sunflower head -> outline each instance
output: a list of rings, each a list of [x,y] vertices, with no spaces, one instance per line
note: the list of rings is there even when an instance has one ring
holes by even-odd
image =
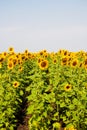
[[[63,53],[64,56],[68,56],[69,53],[68,50],[64,50]]]
[[[46,52],[47,51],[42,50],[40,52],[39,50],[38,56],[39,56],[43,57]]]
[[[5,57],[9,54],[6,52],[4,52],[2,53],[3,57]]]
[[[29,51],[27,54],[28,58],[31,58],[31,54],[32,55]]]
[[[38,58],[38,63],[39,63],[44,60],[44,58],[40,58],[42,57]]]
[[[18,61],[18,59],[16,57],[12,59],[14,65],[17,65]]]
[[[64,56],[63,58],[62,56],[61,65],[67,65],[68,63],[68,56]]]
[[[44,58],[47,58],[48,57],[48,53],[44,53]]]
[[[87,57],[84,61],[84,66],[87,66]]]
[[[58,52],[59,55],[63,55],[64,51],[65,50],[60,49]]]
[[[55,57],[53,60],[54,65],[55,64],[57,63],[57,59]]]
[[[20,66],[23,62],[24,61],[20,58],[18,58],[18,63]]]
[[[19,86],[19,82],[18,81],[14,81],[13,83],[13,87],[16,88]]]
[[[39,65],[40,69],[43,70],[47,69],[48,67],[48,61],[46,60],[44,60],[40,62]]]
[[[53,52],[52,53],[51,51],[50,56],[52,59],[55,57],[55,53]]]
[[[70,84],[66,84],[64,87],[65,92],[66,91],[70,91],[72,88]]]
[[[13,60],[14,57],[12,55],[8,57],[8,62]]]
[[[21,65],[19,68],[20,73],[23,69],[23,67]]]
[[[79,67],[85,67],[83,63],[84,62],[80,62]]]
[[[74,67],[76,67],[78,64],[78,60],[77,59],[73,59],[71,62],[71,66]]]
[[[9,53],[14,53],[14,49],[15,48],[11,47],[7,50],[9,50]]]
[[[21,56],[22,61],[23,61],[27,58],[26,57],[23,53]]]
[[[28,50],[26,49],[24,53],[27,54],[28,54]]]
[[[13,69],[13,62],[11,61],[9,61],[7,65],[8,69]]]
[[[4,60],[5,59],[4,56],[0,56],[0,62],[1,64]]]

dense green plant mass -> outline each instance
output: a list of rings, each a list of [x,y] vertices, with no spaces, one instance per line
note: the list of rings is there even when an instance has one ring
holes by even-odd
[[[62,127],[64,127],[64,130],[86,130],[87,128],[87,53],[82,51],[78,52],[70,52],[66,50],[60,50],[56,53],[52,52],[53,53],[49,53],[45,50],[43,50],[37,53],[32,53],[27,50],[26,49],[24,53],[15,53],[13,48],[9,48],[9,52],[4,52],[0,54],[0,129],[10,130],[14,130],[16,126],[17,121],[17,114],[21,108],[21,104],[22,104],[24,97],[25,99],[26,97],[28,106],[27,105],[26,115],[31,115],[29,121],[28,120],[30,130],[58,130]]]
[[[36,68],[35,74],[27,78],[30,80],[32,79],[32,81],[30,85],[25,89],[30,93],[28,97],[27,97],[30,104],[27,110],[28,112],[28,114],[32,114],[32,116],[29,122],[30,125],[32,130],[35,128],[40,129],[52,129],[55,122],[60,122],[62,119],[64,123],[65,123],[67,127],[71,124],[72,125],[76,128],[80,129],[86,129],[87,127],[87,93],[86,84],[87,74],[85,69],[81,68],[72,68],[69,66],[62,66],[58,64],[56,66],[52,64],[53,63],[49,60],[50,67],[48,67],[48,69],[43,71]]]

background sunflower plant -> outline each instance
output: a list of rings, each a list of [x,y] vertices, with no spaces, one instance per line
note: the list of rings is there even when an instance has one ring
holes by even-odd
[[[86,130],[87,128],[87,65],[86,61],[87,57],[87,53],[83,51],[75,52],[70,52],[66,50],[60,50],[56,53],[52,52],[50,53],[45,50],[41,50],[41,51],[36,53],[32,53],[27,50],[26,50],[22,53],[16,53],[14,52],[14,48],[10,47],[12,48],[9,48],[9,52],[7,52],[0,54],[0,109],[0,129],[4,128],[7,130],[11,130],[15,128],[16,128],[16,123],[18,123],[19,117],[21,118],[22,117],[18,115],[22,109],[22,107],[25,101],[26,101],[27,107],[25,113],[25,115],[30,115],[29,122],[28,120],[29,130],[58,130],[62,129],[67,130]]]
[[[48,65],[46,69],[42,69],[40,65],[42,64],[39,61],[39,65],[32,69],[36,70],[35,71],[34,75],[30,75],[28,78],[30,79],[28,80],[32,80],[30,85],[28,86],[26,90],[30,93],[28,97],[27,97],[30,104],[28,108],[27,109],[27,113],[32,115],[31,119],[29,121],[29,125],[31,130],[35,128],[40,129],[40,128],[47,129],[53,129],[54,124],[56,123],[60,123],[61,127],[65,127],[66,130],[70,129],[73,125],[73,129],[75,129],[75,128],[79,130],[86,129],[87,127],[87,116],[86,118],[87,111],[86,107],[87,103],[87,90],[85,86],[87,75],[87,73],[85,67],[79,67],[81,61],[85,62],[84,61],[83,57],[78,56],[78,53],[72,55],[74,55],[72,58],[70,53],[63,50],[62,55],[58,53],[53,54],[49,54],[46,60],[48,63]],[[62,57],[66,57],[64,56],[68,55],[68,59],[64,61],[62,59]],[[33,125],[33,121],[36,121],[36,127],[34,126]],[[56,59],[56,63],[54,65],[53,60]],[[44,53],[40,56],[44,57]],[[84,92],[84,97],[83,95]],[[74,59],[75,56],[75,60]]]

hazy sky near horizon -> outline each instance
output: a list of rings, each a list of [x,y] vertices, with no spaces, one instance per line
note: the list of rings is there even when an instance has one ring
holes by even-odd
[[[0,3],[0,52],[5,51],[7,51],[10,46],[14,47],[15,51],[20,52],[24,51],[26,49],[33,52],[39,51],[45,49],[49,51],[57,51],[60,49],[66,49],[72,51],[77,51],[82,50],[87,51],[87,0],[1,0]]]

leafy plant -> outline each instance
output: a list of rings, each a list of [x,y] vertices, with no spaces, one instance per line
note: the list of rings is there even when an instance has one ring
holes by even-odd
[[[45,50],[36,53],[32,53],[27,50],[26,49],[24,53],[16,53],[14,52],[14,48],[10,47],[12,48],[9,48],[9,52],[4,52],[0,54],[0,129],[10,130],[14,130],[16,128],[18,121],[18,116],[22,117],[20,116],[22,115],[18,115],[22,108],[20,107],[23,106],[23,103],[26,99],[27,108],[25,114],[26,115],[30,115],[29,122],[28,120],[29,129],[32,130],[60,130],[63,126],[64,130],[86,130],[87,128],[87,53],[82,51],[76,52],[70,52],[66,50],[59,50],[59,51],[55,53],[53,52],[49,53]]]

